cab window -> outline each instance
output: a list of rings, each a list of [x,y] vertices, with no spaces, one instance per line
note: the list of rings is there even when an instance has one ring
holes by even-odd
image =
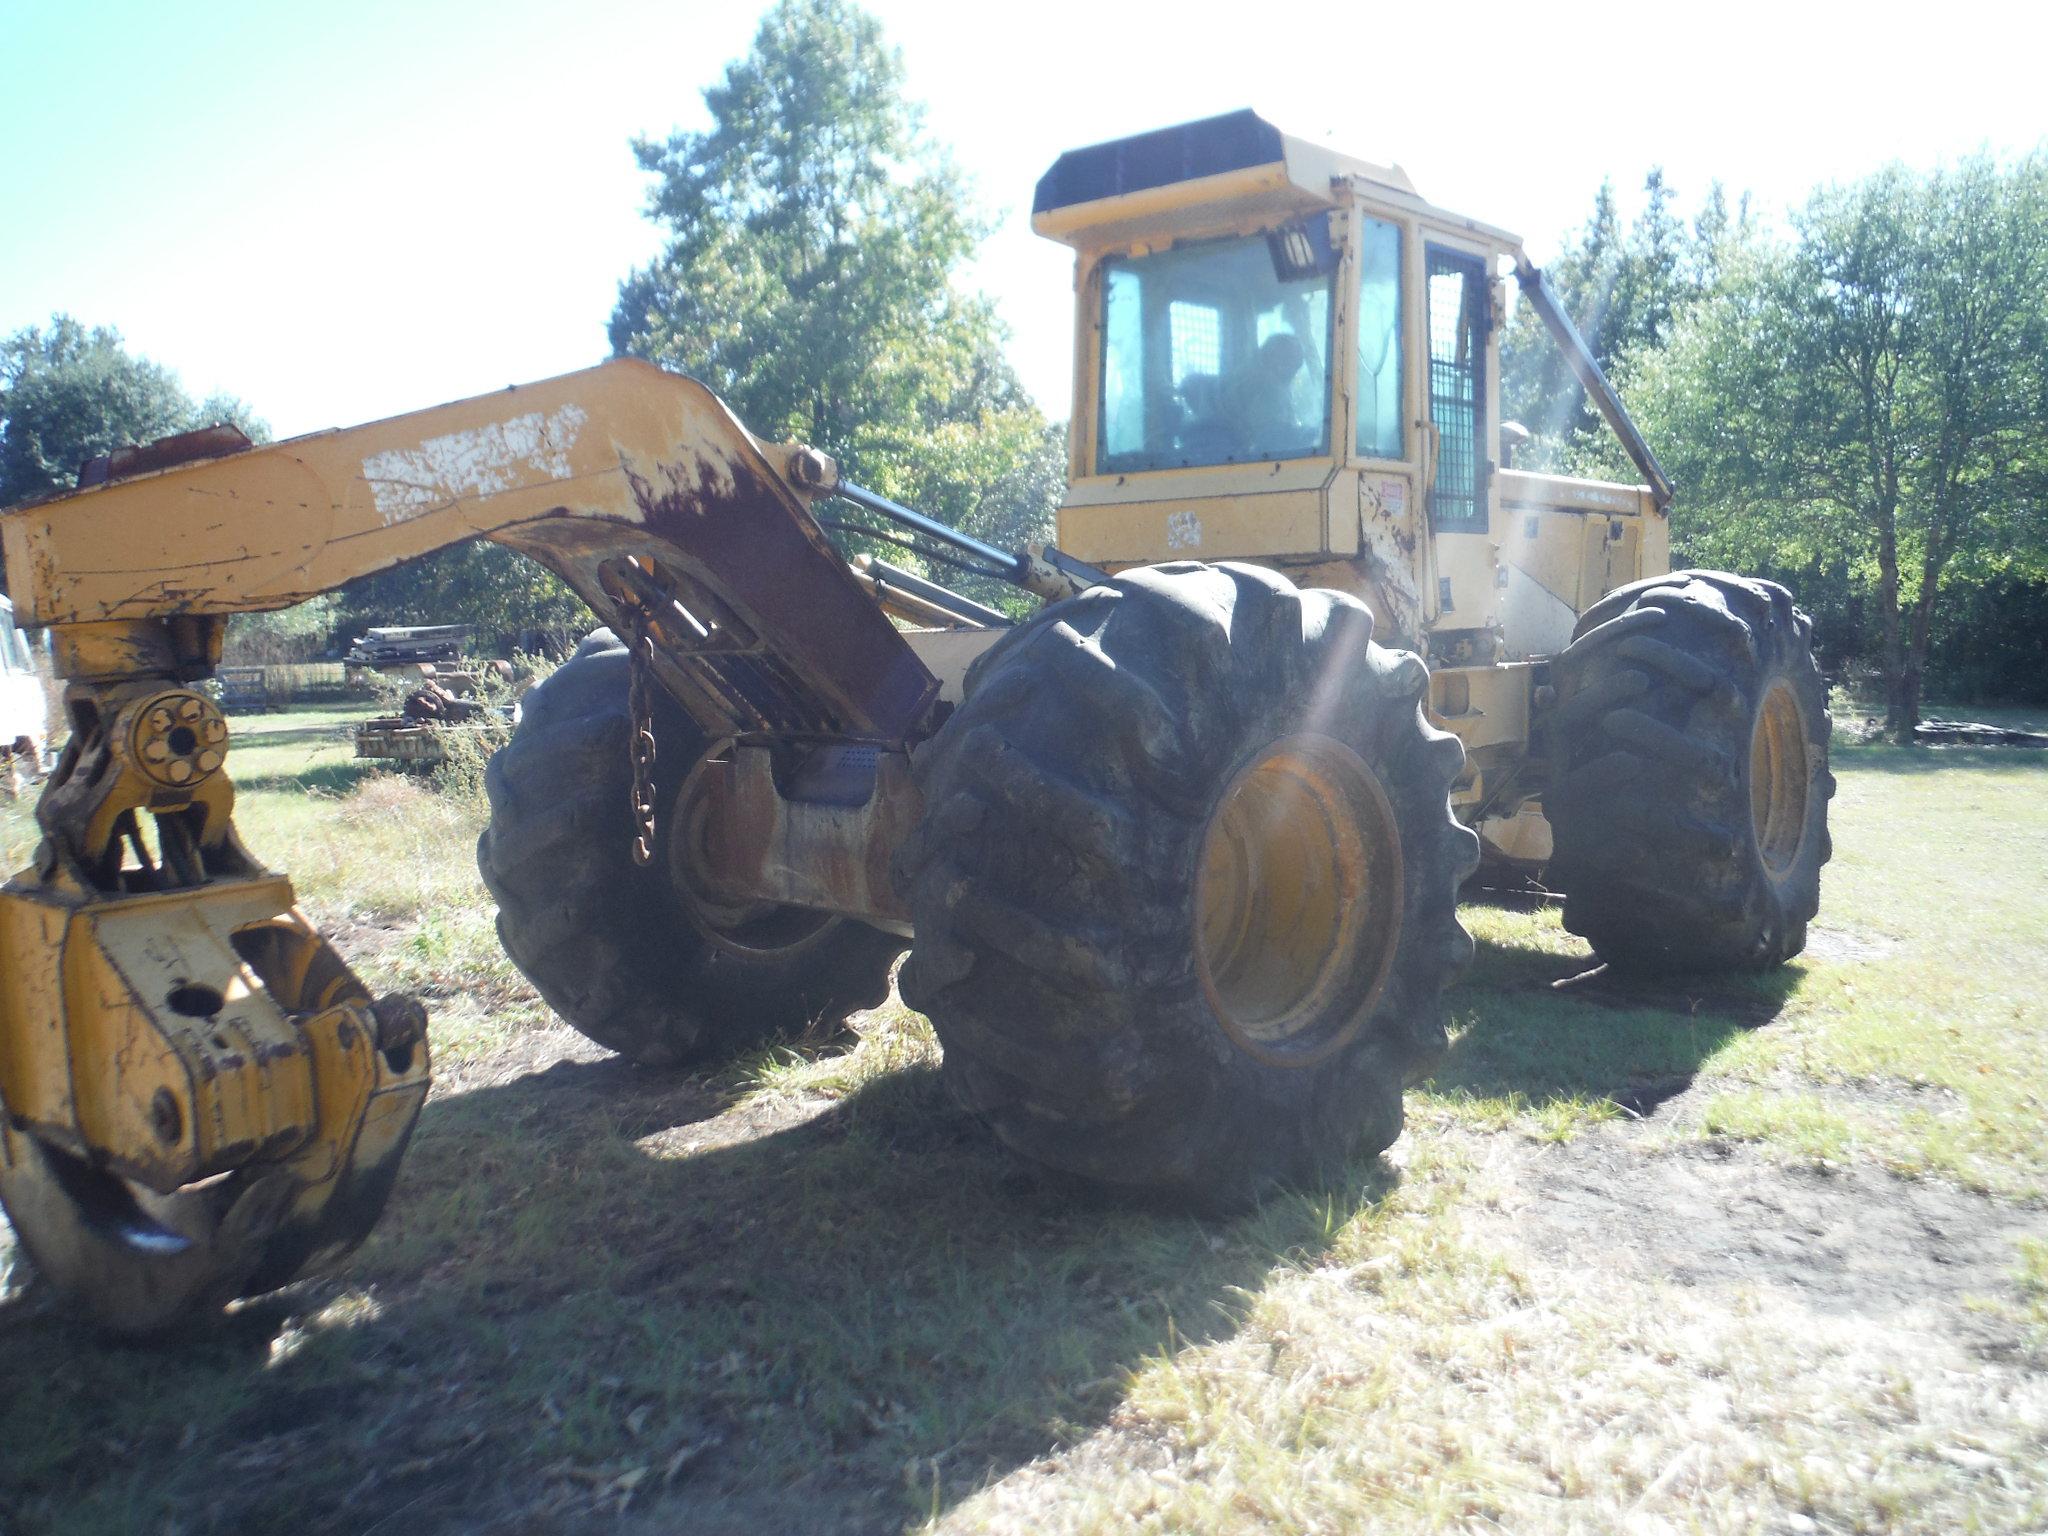
[[[1363,219],[1358,320],[1358,366],[1356,450],[1361,457],[1399,459],[1404,455],[1402,408],[1403,373],[1401,269],[1401,232],[1397,225],[1369,217]]]
[[[1283,254],[1278,236],[1257,235],[1187,245],[1145,256],[1112,258],[1104,264],[1097,473],[1111,473],[1319,456],[1327,453],[1333,263],[1301,243]]]

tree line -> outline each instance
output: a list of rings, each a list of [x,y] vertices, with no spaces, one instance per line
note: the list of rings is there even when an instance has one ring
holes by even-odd
[[[1680,488],[1671,516],[1675,561],[1778,577],[1815,613],[1825,662],[1840,678],[1866,673],[1881,685],[1888,727],[1909,734],[1923,696],[2048,700],[2048,154],[1980,156],[1928,173],[1895,166],[1816,192],[1781,231],[1716,183],[1686,218],[1662,171],[1648,174],[1641,211],[1624,225],[1610,185],[1546,270]],[[964,289],[959,276],[991,225],[905,91],[901,57],[853,0],[780,0],[763,17],[750,50],[703,93],[711,126],[631,146],[652,184],[645,212],[664,232],[656,258],[624,278],[608,327],[612,349],[701,377],[761,436],[805,439],[839,458],[848,476],[1001,545],[1047,535],[1064,480],[1063,429],[1045,420],[1004,359],[1004,333],[988,297]],[[128,354],[116,333],[61,317],[0,343],[0,506],[63,488],[86,457],[215,419],[263,429],[239,400],[191,401],[164,368]],[[554,576],[499,546],[476,542],[370,578],[294,612],[236,623],[236,644],[281,654],[375,623],[470,621],[493,646],[572,637],[589,615]],[[1504,407],[1535,433],[1523,460],[1582,474],[1632,474],[1526,305],[1503,336]],[[851,510],[833,516],[841,544],[916,564]]]
[[[1674,560],[1780,578],[1815,616],[1825,662],[1838,677],[1864,672],[1879,686],[1886,729],[1909,740],[1927,693],[1962,701],[2048,701],[2048,150],[2006,160],[1984,152],[1928,173],[1893,164],[1855,182],[1820,188],[1775,232],[1711,186],[1689,227],[1675,213],[1673,189],[1653,170],[1641,213],[1624,232],[1607,186],[1549,271],[1678,487],[1672,514]],[[1520,313],[1504,338],[1504,408],[1530,425],[1544,463],[1588,475],[1628,472],[1529,314]]]

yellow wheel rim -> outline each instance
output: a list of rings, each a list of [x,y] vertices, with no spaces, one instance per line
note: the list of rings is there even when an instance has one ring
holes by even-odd
[[[1205,828],[1198,870],[1195,945],[1198,976],[1211,1007],[1226,1033],[1249,1054],[1275,1064],[1306,1066],[1326,1058],[1356,1036],[1384,984],[1400,937],[1403,886],[1400,842],[1392,807],[1372,770],[1352,750],[1326,737],[1303,735],[1277,741],[1233,776]]]
[[[1750,789],[1753,829],[1766,872],[1774,879],[1782,878],[1795,864],[1805,829],[1809,788],[1808,750],[1798,704],[1789,683],[1780,680],[1769,689],[1758,712],[1752,740]]]

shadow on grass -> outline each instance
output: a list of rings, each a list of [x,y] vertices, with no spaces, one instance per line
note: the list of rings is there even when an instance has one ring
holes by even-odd
[[[235,785],[239,791],[309,792],[340,795],[352,790],[361,780],[378,771],[388,771],[385,764],[359,759],[345,759],[314,764],[294,772],[262,773],[235,776]]]
[[[0,1518],[9,1530],[515,1530],[583,1529],[591,1516],[625,1502],[628,1530],[891,1532],[1105,1421],[1144,1360],[1233,1331],[1246,1300],[1278,1266],[1314,1258],[1355,1211],[1385,1195],[1395,1175],[1376,1161],[1334,1193],[1280,1197],[1234,1221],[1201,1221],[1104,1204],[1031,1177],[948,1104],[930,1068],[893,1073],[808,1121],[716,1146],[743,1118],[701,1083],[608,1062],[568,1064],[428,1106],[387,1218],[350,1270],[375,1302],[317,1315],[344,1291],[321,1283],[247,1306],[214,1330],[150,1349],[109,1345],[33,1306],[0,1307],[1,1443]]]
[[[1589,974],[1597,961],[1480,940],[1472,969],[1448,997],[1456,1031],[1451,1047],[1428,1084],[1435,1092],[1479,1098],[1510,1098],[1538,1109],[1553,1103],[1608,1099],[1637,1115],[1646,1114],[1690,1085],[1701,1066],[1736,1035],[1774,1020],[1803,983],[1806,969],[1798,961],[1763,974],[1635,977],[1608,972]]]

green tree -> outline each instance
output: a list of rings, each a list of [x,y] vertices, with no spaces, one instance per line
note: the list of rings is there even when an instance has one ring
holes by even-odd
[[[1502,341],[1502,405],[1505,418],[1520,421],[1535,437],[1525,456],[1529,463],[1558,468],[1572,439],[1595,428],[1596,414],[1531,306],[1518,303]],[[1619,271],[1622,236],[1611,182],[1602,181],[1587,224],[1567,238],[1557,257],[1545,265],[1545,277],[1605,368],[1613,351],[1612,301]]]
[[[2048,416],[2048,155],[2038,152],[2006,167],[1982,155],[1926,177],[1894,165],[1855,184],[1818,191],[1795,219],[1791,248],[1754,253],[1734,267],[1714,295],[1681,318],[1658,355],[1643,358],[1629,380],[1647,427],[1673,456],[1673,476],[1687,490],[1674,518],[1683,553],[1739,566],[1798,565],[1867,592],[1890,732],[1910,741],[1946,582],[1961,571],[1976,579],[2039,580],[2048,561],[2043,445]]]
[[[338,594],[339,625],[351,635],[373,625],[468,623],[476,627],[476,643],[487,653],[539,642],[558,651],[593,626],[590,610],[575,593],[548,570],[505,546],[479,539],[439,551],[415,562],[353,581]]]
[[[1695,217],[1682,259],[1684,282],[1692,297],[1702,297],[1719,289],[1730,258],[1754,244],[1757,234],[1748,193],[1743,193],[1731,212],[1725,187],[1719,180],[1713,180]]]
[[[1621,254],[1606,343],[1609,356],[1617,358],[1628,351],[1653,347],[1661,342],[1678,312],[1694,295],[1685,265],[1689,254],[1685,226],[1674,210],[1675,194],[1660,167],[1654,167],[1645,175],[1645,207],[1631,226]]]
[[[1890,630],[1899,582],[1895,573],[1880,586],[1881,612],[1887,624],[1888,722],[1907,740],[1918,721],[1935,611],[1944,579],[1959,556],[2027,559],[2037,575],[2048,552],[2048,457],[2042,439],[2048,428],[2048,152],[2039,151],[2009,169],[1980,154],[1931,178],[1922,191],[1919,236],[1913,247],[1914,417],[1919,430],[1904,544],[1912,590],[1902,646]]]
[[[268,440],[268,429],[241,400],[219,395],[194,403],[167,368],[128,353],[117,330],[85,326],[69,315],[57,314],[46,328],[29,327],[0,342],[0,506],[9,506],[71,488],[83,463],[117,448],[219,422],[232,422],[257,440]]]
[[[1646,174],[1644,208],[1624,232],[1618,216],[1611,183],[1602,183],[1588,221],[1545,268],[1547,278],[1604,371],[1613,379],[1625,373],[1633,360],[1661,348],[1677,320],[1716,285],[1721,266],[1752,237],[1746,200],[1732,218],[1721,185],[1713,184],[1690,231],[1677,212],[1677,196],[1659,166]],[[1534,464],[1578,472],[1604,471],[1625,464],[1597,412],[1532,309],[1518,304],[1502,342],[1503,407],[1506,417],[1522,421],[1536,436],[1527,457]]]
[[[836,456],[847,475],[935,513],[1014,538],[1045,533],[1064,455],[1001,355],[1002,332],[988,299],[960,291],[953,278],[987,231],[957,170],[924,133],[919,110],[904,97],[902,62],[874,18],[847,0],[781,0],[763,17],[751,50],[703,94],[712,126],[633,145],[641,166],[655,178],[647,213],[667,234],[661,253],[624,281],[609,329],[614,348],[702,378],[761,436],[800,438]]]

